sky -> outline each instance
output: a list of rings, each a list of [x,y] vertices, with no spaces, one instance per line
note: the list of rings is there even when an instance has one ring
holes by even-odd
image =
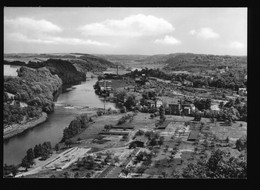
[[[92,8],[76,8],[18,7],[4,7],[4,53],[78,53],[101,54],[137,54],[144,55],[165,54],[185,52],[194,53],[222,55],[247,55],[247,8]]]

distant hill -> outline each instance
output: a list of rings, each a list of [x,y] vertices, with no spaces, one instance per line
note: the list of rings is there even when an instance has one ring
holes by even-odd
[[[142,68],[152,64],[161,65],[165,71],[181,71],[185,70],[187,71],[196,72],[202,70],[213,70],[217,68],[224,67],[228,66],[229,68],[236,69],[242,69],[247,67],[247,56],[239,56],[219,55],[184,53],[163,54],[151,55],[116,55],[94,54],[95,55],[80,53],[73,53],[61,54],[55,53],[57,54],[5,54],[4,59],[8,61],[23,61],[28,63],[29,60],[34,61],[45,61],[48,59],[60,59],[68,61],[72,63],[76,67],[78,71],[82,72],[93,71],[103,71],[110,67],[114,68],[118,65],[123,67],[131,66],[135,67],[138,65],[142,65]]]
[[[247,56],[235,56],[223,55],[225,56],[219,55],[214,55],[198,54],[186,53],[184,54],[170,54],[170,56],[163,63],[167,65],[163,68],[166,70],[176,70],[197,71],[201,69],[204,70],[210,70],[214,69],[229,66],[227,67],[235,69],[246,68],[247,66]]]
[[[47,61],[49,59],[57,59],[67,61],[73,64],[76,69],[81,72],[94,71],[103,71],[110,67],[115,68],[116,64],[105,59],[104,58],[88,54],[74,53],[56,53],[54,54],[4,54],[4,64],[11,65],[22,65],[20,64],[27,66],[37,68],[38,64],[40,68],[41,67],[43,62]],[[30,62],[34,62],[31,65]]]
[[[127,62],[136,61],[142,60],[150,56],[146,55],[111,55],[99,54],[95,54],[96,56],[101,57],[112,62],[117,63],[123,63]]]
[[[63,84],[71,84],[78,83],[78,82],[86,80],[86,76],[85,73],[81,72],[78,71],[73,64],[69,61],[58,59],[48,59],[47,61],[43,62],[45,67],[49,69],[51,73],[51,74],[55,75],[56,74],[60,77],[63,82]]]

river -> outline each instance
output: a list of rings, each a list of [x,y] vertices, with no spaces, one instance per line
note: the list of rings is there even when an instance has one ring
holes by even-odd
[[[93,86],[97,80],[97,78],[88,78],[87,80],[78,85],[74,85],[70,90],[65,92],[60,95],[55,103],[55,107],[54,112],[48,115],[47,121],[16,136],[4,141],[4,145],[3,149],[4,157],[3,163],[10,164],[17,164],[21,163],[22,158],[26,155],[26,151],[30,148],[33,148],[37,144],[43,143],[45,141],[50,141],[53,146],[61,140],[63,133],[64,128],[66,128],[77,114],[84,113],[88,112],[88,109],[83,109],[81,108],[87,106],[90,108],[104,108],[104,103],[101,98],[96,95],[94,91]],[[110,108],[115,109],[115,105],[112,103],[106,102],[106,108]],[[15,77],[15,74],[11,75]],[[17,68],[13,70],[14,72]]]

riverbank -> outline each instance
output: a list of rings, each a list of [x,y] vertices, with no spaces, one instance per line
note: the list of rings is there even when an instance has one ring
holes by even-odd
[[[4,140],[5,140],[14,136],[23,132],[28,129],[35,127],[40,124],[46,121],[48,117],[46,113],[44,112],[42,112],[42,114],[39,118],[35,119],[32,120],[27,122],[24,124],[15,124],[8,127],[4,129],[4,137],[3,135]]]

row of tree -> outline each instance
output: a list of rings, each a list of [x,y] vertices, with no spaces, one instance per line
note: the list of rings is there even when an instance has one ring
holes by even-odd
[[[64,142],[69,139],[80,133],[82,129],[84,129],[88,127],[88,123],[93,119],[89,119],[92,117],[90,117],[86,114],[82,114],[78,116],[73,120],[72,120],[68,127],[64,129],[63,134],[62,142]]]
[[[35,145],[35,147],[33,148],[28,149],[26,153],[26,156],[22,159],[21,166],[27,169],[34,164],[34,159],[40,157],[41,157],[42,160],[46,160],[52,152],[52,147],[50,142],[44,142],[43,144]]]
[[[183,73],[177,73],[179,74],[171,73],[166,73],[158,69],[149,69],[145,68],[147,69],[143,69],[140,71],[136,70],[126,74],[126,76],[128,76],[134,78],[143,74],[148,77],[156,77],[162,79],[176,81],[182,82],[186,80],[192,82],[194,87],[201,87],[206,86],[218,88],[225,88],[234,90],[238,90],[238,88],[242,88],[247,86],[247,79],[245,79],[246,72],[240,71],[241,72],[231,70],[225,73],[212,75],[213,79],[200,75],[195,75]]]
[[[20,105],[13,104],[15,105],[7,104],[5,102],[4,107],[3,113],[4,115],[4,125],[8,125],[20,123],[22,120],[23,122],[24,116],[27,120],[27,118],[38,118],[42,113],[42,112],[41,108],[33,106],[24,107],[20,107]]]

